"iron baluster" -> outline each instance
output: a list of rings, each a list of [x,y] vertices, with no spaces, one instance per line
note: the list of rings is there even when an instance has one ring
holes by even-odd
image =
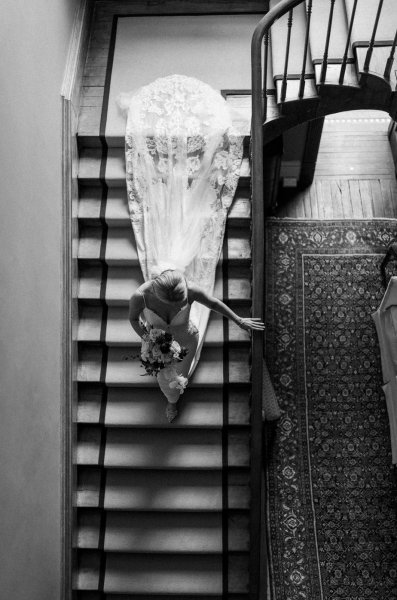
[[[307,14],[306,29],[304,50],[302,68],[301,76],[300,81],[299,91],[298,95],[300,99],[304,96],[305,83],[306,65],[308,49],[309,39],[310,24],[311,20],[312,6],[312,0],[309,0],[307,8]]]
[[[329,15],[326,40],[324,52],[321,72],[320,77],[320,82],[322,85],[325,81],[328,63],[328,57],[329,45],[331,33],[332,25],[335,0],[331,0],[330,10]]]
[[[394,56],[397,43],[397,29],[395,35],[393,42],[390,53],[389,57],[388,57],[384,73],[384,76],[386,80],[390,80],[390,76],[391,70],[394,60]]]
[[[375,39],[378,26],[379,20],[383,5],[383,0],[379,0],[379,2],[376,16],[372,34],[368,49],[365,60],[364,67],[364,72],[368,72],[371,59],[375,42]]]
[[[291,35],[293,19],[293,9],[289,11],[288,21],[287,25],[288,29],[285,60],[283,79],[282,84],[281,95],[280,99],[283,103],[286,97],[288,67]]]
[[[264,55],[263,78],[263,122],[266,122],[267,116],[268,101],[267,94],[267,77],[268,73],[269,45],[269,32],[267,31],[264,36]]]
[[[349,49],[352,31],[355,16],[357,5],[358,0],[354,0],[354,4],[353,7],[350,21],[349,26],[347,38],[346,45],[343,57],[342,62],[339,80],[339,84],[342,85],[344,80],[345,72],[346,68]]]

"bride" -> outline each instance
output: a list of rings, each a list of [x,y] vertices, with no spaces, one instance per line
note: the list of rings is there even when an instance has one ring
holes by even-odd
[[[198,362],[210,311],[214,310],[238,323],[244,329],[264,329],[259,319],[242,319],[222,302],[213,297],[216,266],[221,252],[227,215],[236,190],[242,157],[243,137],[233,127],[230,111],[222,96],[206,84],[196,79],[180,75],[173,75],[155,80],[132,95],[123,94],[119,103],[128,113],[126,132],[126,173],[129,210],[136,241],[138,256],[145,282],[132,296],[130,303],[130,323],[141,338],[151,326],[168,331],[180,345],[187,348],[189,354],[177,365],[177,378],[171,374],[176,370],[169,367],[162,369],[157,377],[160,388],[168,400],[167,416],[170,421],[177,415],[176,404],[184,387],[184,380],[191,375]]]
[[[190,319],[190,313],[193,302],[197,302],[208,309],[212,309],[235,322],[243,329],[249,330],[254,329],[262,330],[264,326],[259,319],[251,318],[241,318],[220,300],[209,295],[197,286],[188,283],[181,272],[174,270],[166,270],[158,276],[140,286],[132,296],[130,302],[129,318],[132,327],[142,339],[147,334],[148,326],[162,329],[172,334],[175,340],[189,352],[177,365],[177,378],[170,375],[176,370],[170,366],[161,370],[157,377],[160,388],[166,397],[168,402],[166,413],[168,418],[171,422],[177,414],[176,404],[185,386],[185,379],[188,375],[199,344],[199,332]],[[144,322],[139,318],[144,314]]]

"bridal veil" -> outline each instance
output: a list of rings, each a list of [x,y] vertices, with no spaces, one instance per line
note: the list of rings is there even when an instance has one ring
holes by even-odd
[[[126,131],[126,173],[129,210],[136,241],[138,256],[144,279],[148,280],[167,269],[177,269],[183,272],[188,282],[196,285],[211,295],[214,289],[216,267],[222,248],[227,214],[237,187],[243,147],[243,135],[234,130],[230,111],[224,98],[208,85],[196,79],[180,75],[172,75],[154,81],[131,95],[122,94],[119,105],[128,112]],[[190,372],[197,364],[209,316],[209,309],[194,302],[190,317],[199,330],[199,346]]]

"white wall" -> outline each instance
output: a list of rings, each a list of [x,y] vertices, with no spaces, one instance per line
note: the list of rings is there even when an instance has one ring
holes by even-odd
[[[215,89],[243,90],[251,88],[251,59],[250,52],[252,35],[261,16],[257,14],[231,14],[227,15],[213,15],[187,16],[126,17],[118,19],[117,34],[109,98],[109,104],[106,131],[106,135],[123,135],[126,120],[119,110],[116,99],[120,92],[131,92],[161,77],[175,73],[194,77],[205,82]]]
[[[56,600],[60,594],[60,429],[61,237],[61,106],[60,91],[77,0],[3,0],[0,23],[0,162],[1,184],[0,245],[0,590],[1,600]]]

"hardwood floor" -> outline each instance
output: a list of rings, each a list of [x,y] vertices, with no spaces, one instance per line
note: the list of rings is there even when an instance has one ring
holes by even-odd
[[[302,191],[287,189],[281,189],[279,197],[279,207],[276,216],[283,217],[309,219],[350,219],[397,218],[397,190],[395,170],[387,133],[390,118],[384,112],[363,110],[340,113],[326,117],[319,152],[314,180],[311,186]]]

